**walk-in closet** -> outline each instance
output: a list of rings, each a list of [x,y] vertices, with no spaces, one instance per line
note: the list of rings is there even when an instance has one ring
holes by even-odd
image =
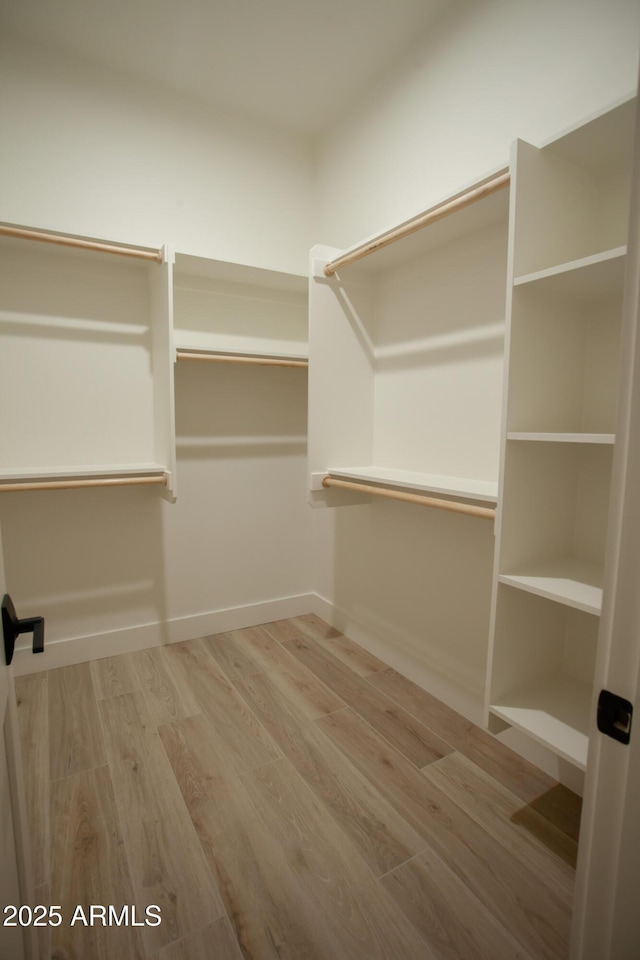
[[[640,540],[634,496],[640,471],[640,176],[638,88],[640,10],[632,0],[513,3],[503,0],[355,0],[201,3],[9,0],[0,11],[0,568],[4,654],[0,668],[1,960],[527,960],[638,960],[640,749],[633,712],[640,702],[640,634],[636,590]]]

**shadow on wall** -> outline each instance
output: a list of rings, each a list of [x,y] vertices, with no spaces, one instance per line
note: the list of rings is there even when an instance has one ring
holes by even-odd
[[[2,529],[7,586],[21,615],[44,615],[47,643],[127,628],[135,625],[166,621],[166,597],[161,513],[164,502],[155,489],[121,488],[29,492],[5,494],[0,502],[0,525]],[[106,655],[109,651],[96,651],[96,656]]]
[[[478,701],[483,697],[488,644],[494,538],[492,522],[413,505],[375,501],[369,506],[335,509],[334,600],[338,608],[354,618],[369,634],[380,640],[394,658],[415,666],[420,677],[436,675]]]

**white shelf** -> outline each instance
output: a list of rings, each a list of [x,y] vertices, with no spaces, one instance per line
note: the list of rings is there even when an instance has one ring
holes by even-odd
[[[591,685],[562,676],[547,678],[503,697],[500,702],[489,705],[491,713],[524,732],[582,770],[586,769],[592,689]]]
[[[284,349],[272,350],[251,350],[235,351],[207,348],[203,348],[201,344],[186,341],[176,337],[175,342],[176,351],[180,353],[185,352],[199,354],[204,358],[209,357],[216,357],[233,359],[237,357],[254,359],[289,360],[308,362],[308,353]]]
[[[567,557],[530,565],[520,572],[499,575],[500,582],[592,614],[599,615],[601,611],[603,570],[600,565],[576,558]]]
[[[436,493],[462,498],[496,503],[498,495],[497,481],[478,480],[473,478],[448,476],[439,474],[430,474],[371,465],[370,466],[329,467],[326,472],[331,476],[344,479],[376,483],[386,486],[410,491]]]
[[[0,474],[0,481],[9,482],[49,480],[60,479],[77,479],[107,477],[151,476],[168,471],[168,466],[156,463],[131,463],[129,464],[83,465],[57,467],[29,468],[17,468],[1,469]]]
[[[627,247],[621,246],[603,252],[514,278],[514,286],[533,285],[551,295],[586,301],[591,301],[621,294],[623,286],[625,262]]]
[[[238,355],[252,357],[306,359],[308,354],[307,289],[308,281],[304,277],[177,253],[174,274],[174,344],[177,349],[214,355]]]
[[[506,435],[508,440],[519,441],[526,441],[593,444],[615,444],[615,434],[609,433],[586,433],[576,432],[572,433],[554,432],[510,432]]]

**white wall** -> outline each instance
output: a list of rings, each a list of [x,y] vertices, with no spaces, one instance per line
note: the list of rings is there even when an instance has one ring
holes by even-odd
[[[0,127],[3,136],[0,157],[0,220],[156,247],[168,241],[182,252],[305,274],[307,252],[313,239],[311,222],[313,165],[310,147],[303,139],[255,126],[212,107],[145,87],[124,77],[80,62],[66,61],[47,51],[5,37],[0,49]]]
[[[510,145],[517,136],[535,143],[548,139],[636,88],[640,34],[640,4],[635,0],[453,0],[397,70],[380,80],[379,84],[323,138],[318,159],[319,230],[315,242],[345,247],[413,215],[508,161]]]
[[[399,69],[385,79],[322,140],[318,161],[319,243],[345,247],[407,218],[508,162],[510,145],[517,136],[540,143],[633,91],[637,81],[640,5],[633,0],[460,0],[449,5]],[[487,654],[493,538],[487,525],[443,515],[428,517],[407,508],[376,505],[315,511],[314,524],[317,592],[341,611],[342,625],[380,651],[385,647],[393,661],[479,721]]]

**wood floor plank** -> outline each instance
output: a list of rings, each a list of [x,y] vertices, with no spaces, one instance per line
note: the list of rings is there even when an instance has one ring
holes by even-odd
[[[52,865],[51,902],[60,905],[64,921],[60,926],[51,928],[51,944],[54,958],[59,956],[69,960],[110,960],[114,957],[124,960],[144,960],[145,954],[138,927],[85,926],[81,921],[71,925],[76,906],[80,905],[87,915],[91,904],[121,905],[133,903],[133,895],[109,769],[104,766],[71,775],[52,783],[51,809],[52,831]]]
[[[251,628],[220,637],[205,638],[204,642],[208,645],[214,657],[231,679],[267,670],[273,680],[280,688],[284,697],[291,701],[309,717],[314,718],[344,707],[344,702],[331,691],[308,669],[278,643],[263,628]],[[239,657],[245,655],[247,667],[242,675],[232,666],[227,669],[229,654],[220,650],[227,644],[228,640],[232,641],[236,665],[240,662]]]
[[[283,853],[289,866],[306,898],[315,904],[323,920],[332,945],[331,956],[347,960],[427,960],[431,955],[424,940],[407,925],[403,916],[376,881],[356,850],[342,834],[325,808],[309,790],[288,760],[279,760],[242,777],[252,800]]]
[[[37,960],[51,960],[51,928],[48,925],[37,928]],[[41,905],[48,908],[51,904],[50,891],[50,885],[47,883],[36,887],[34,897],[34,906]]]
[[[221,633],[203,638],[204,643],[222,670],[229,679],[236,679],[262,671],[263,667],[251,656],[246,644],[242,642],[242,634],[246,631],[240,631],[232,633]]]
[[[340,636],[341,632],[318,616],[311,613],[292,618],[294,624],[302,628],[306,634],[317,640],[326,639]]]
[[[319,678],[416,766],[421,767],[453,751],[452,746],[396,703],[374,688],[368,681],[357,676],[308,636],[285,642],[284,648],[292,653]]]
[[[530,809],[544,817],[577,844],[579,837],[582,808],[582,798],[560,783],[554,783],[551,787],[529,802]]]
[[[173,671],[170,659],[162,646],[134,652],[129,655],[133,668],[138,679],[138,689],[142,690],[152,722],[158,726],[199,712],[199,706],[188,684],[180,683],[180,677]]]
[[[216,880],[244,959],[253,960],[335,960],[322,949],[324,930],[314,906],[303,896],[285,860],[279,845],[259,816],[240,779],[211,733],[210,723],[205,716],[195,716],[161,728],[160,735],[204,851]]]
[[[89,663],[82,663],[48,671],[49,748],[50,780],[56,780],[75,773],[107,764]]]
[[[115,794],[122,825],[136,901],[142,913],[149,904],[157,904],[162,910],[162,925],[145,927],[143,934],[147,949],[150,953],[224,915],[222,903],[159,736],[146,711],[146,702],[141,692],[137,692],[101,701],[100,705]]]
[[[99,700],[132,692],[140,689],[139,681],[134,669],[131,655],[125,654],[92,661],[90,667],[96,699]]]
[[[574,884],[574,874],[577,855],[577,844],[502,786],[466,757],[457,752],[423,769],[423,774],[514,853],[531,869],[547,878],[547,883],[559,893],[564,890],[569,906]]]
[[[298,638],[305,633],[295,619],[291,618],[266,623],[262,625],[264,630],[279,643],[284,643]]]
[[[24,681],[16,680],[16,698],[24,774],[27,815],[31,844],[31,858],[35,887],[48,884],[50,879],[50,822],[49,817],[50,795],[49,766],[49,742],[48,679],[46,674],[34,680]]]
[[[367,682],[397,702],[403,704],[408,711],[493,777],[527,803],[533,802],[558,785],[552,778],[507,747],[490,734],[462,716],[392,668],[369,677]],[[575,810],[574,802],[570,805]]]
[[[432,850],[427,851],[382,878],[381,883],[394,898],[405,915],[422,934],[439,960],[534,960],[489,912],[481,902]]]
[[[350,766],[327,738],[314,728],[313,723],[296,711],[294,706],[283,699],[281,691],[267,673],[236,681],[236,685],[289,761],[354,844],[376,875],[380,875],[405,861],[424,847],[420,838],[367,781]]]
[[[162,949],[153,960],[242,960],[242,955],[236,938],[228,918],[225,916],[204,928]]]
[[[343,710],[314,722],[329,735],[351,761],[403,816],[506,929],[534,955],[552,960],[565,959],[568,947],[570,915],[566,902],[530,871],[505,847],[493,837],[379,736],[351,710]]]
[[[314,639],[344,664],[349,667],[357,674],[362,677],[387,669],[388,665],[356,643],[327,624],[313,613],[292,619],[294,624],[299,624],[304,633]]]
[[[280,751],[249,709],[245,701],[221,671],[203,639],[171,645],[165,649],[165,653],[181,683],[188,685],[200,709],[213,726],[213,735],[225,742],[228,760],[240,772],[255,768],[281,756]]]

